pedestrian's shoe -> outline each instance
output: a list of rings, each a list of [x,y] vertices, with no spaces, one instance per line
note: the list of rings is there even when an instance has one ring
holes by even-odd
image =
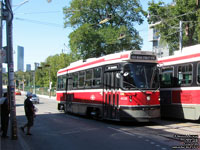
[[[22,131],[23,133],[24,131],[24,127],[20,127],[20,128]]]
[[[26,135],[33,135],[31,133],[27,133]]]

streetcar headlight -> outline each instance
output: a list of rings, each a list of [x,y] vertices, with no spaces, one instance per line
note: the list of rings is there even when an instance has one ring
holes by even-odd
[[[148,94],[147,99],[149,102],[151,98]]]
[[[132,102],[132,96],[129,96],[129,101]]]

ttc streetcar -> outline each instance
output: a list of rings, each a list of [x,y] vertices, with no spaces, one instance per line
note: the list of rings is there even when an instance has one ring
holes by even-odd
[[[58,110],[63,110],[66,112],[82,115],[86,115],[106,119],[120,121],[140,121],[144,122],[149,121],[154,118],[160,117],[160,108],[159,79],[157,65],[157,59],[155,53],[147,51],[132,50],[108,55],[97,58],[91,58],[86,60],[82,60],[72,63],[67,67],[62,69],[57,72],[57,93],[56,93],[58,104]]]
[[[161,68],[161,81],[160,86],[161,86],[160,90],[161,106],[161,116],[163,117],[174,118],[194,120],[200,120],[200,45],[193,45],[195,46],[185,47],[182,51],[178,51],[172,56],[165,57],[158,59],[159,64]]]

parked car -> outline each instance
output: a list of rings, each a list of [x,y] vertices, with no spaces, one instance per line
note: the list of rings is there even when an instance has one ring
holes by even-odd
[[[21,95],[21,92],[19,91],[15,91],[15,95]]]
[[[31,103],[39,104],[39,98],[36,94],[32,94],[32,96],[30,100],[33,102]]]

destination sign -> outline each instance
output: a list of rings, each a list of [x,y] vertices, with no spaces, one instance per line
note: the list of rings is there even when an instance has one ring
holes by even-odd
[[[156,60],[156,56],[148,55],[138,55],[132,54],[131,57],[131,59],[142,60]]]
[[[106,70],[113,70],[118,69],[119,66],[117,65],[113,65],[111,66],[106,66]]]

